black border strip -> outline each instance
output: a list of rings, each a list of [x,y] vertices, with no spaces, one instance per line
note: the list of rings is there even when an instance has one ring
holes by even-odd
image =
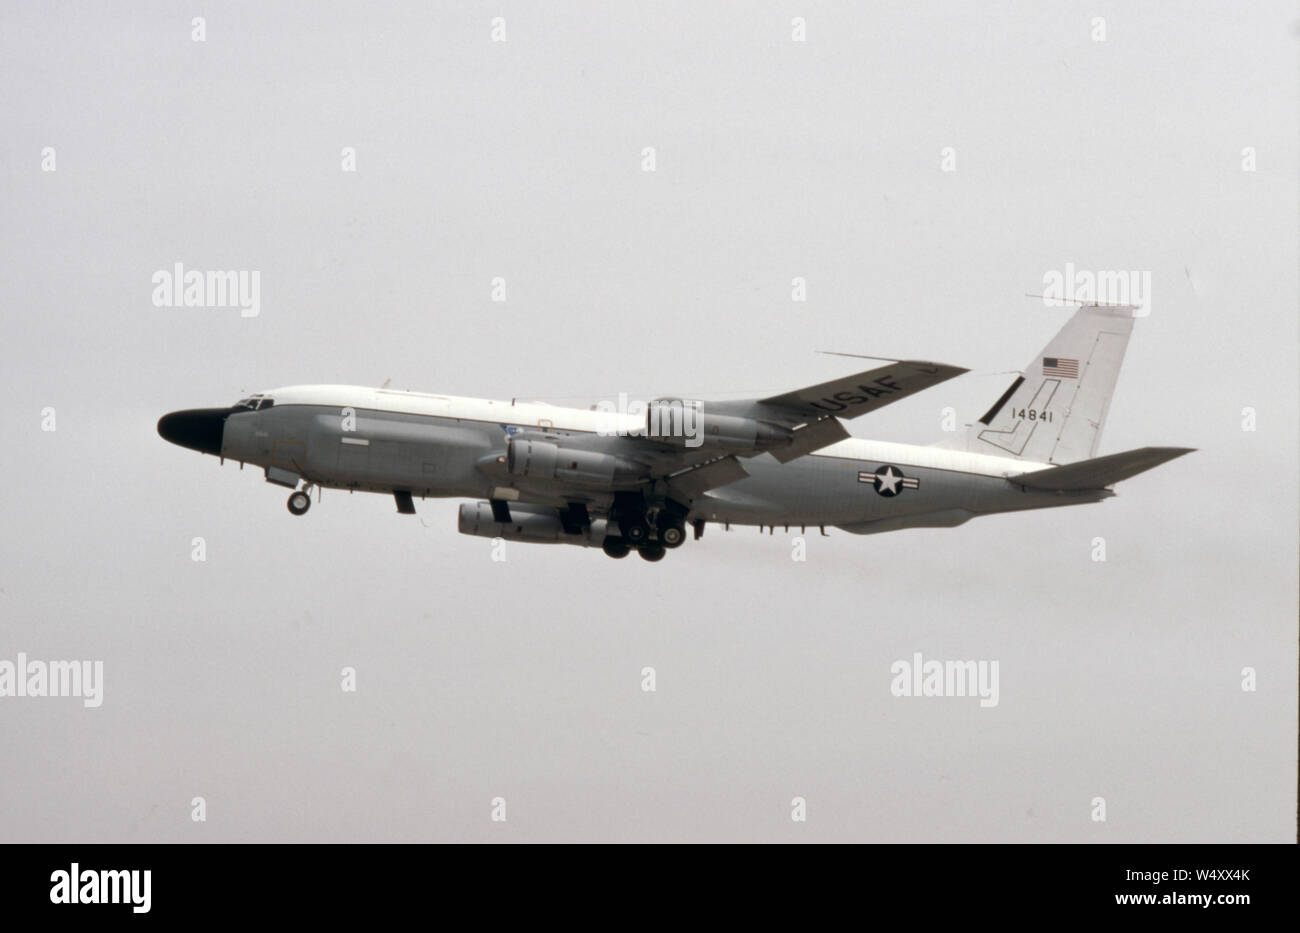
[[[1015,392],[1026,380],[1023,375],[1016,378],[1016,379],[983,417],[979,419],[979,423],[988,426]]]

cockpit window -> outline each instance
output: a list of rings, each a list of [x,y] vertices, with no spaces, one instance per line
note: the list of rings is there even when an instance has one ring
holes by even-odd
[[[243,409],[253,411],[269,408],[274,405],[274,400],[268,397],[264,397],[260,395],[254,395],[250,397],[242,399],[235,403],[233,407],[237,409]]]

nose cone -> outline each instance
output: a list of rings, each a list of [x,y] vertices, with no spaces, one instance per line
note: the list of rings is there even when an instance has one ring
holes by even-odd
[[[230,412],[228,408],[196,409],[173,412],[165,415],[158,421],[157,430],[161,437],[174,444],[205,453],[220,455],[221,451],[225,421]]]

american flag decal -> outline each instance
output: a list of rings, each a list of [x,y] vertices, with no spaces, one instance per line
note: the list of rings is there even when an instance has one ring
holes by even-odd
[[[1078,360],[1062,358],[1043,358],[1042,366],[1043,376],[1056,376],[1068,378],[1078,378]]]

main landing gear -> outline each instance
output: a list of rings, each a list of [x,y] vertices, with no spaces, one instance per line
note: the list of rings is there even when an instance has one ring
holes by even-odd
[[[652,562],[662,560],[667,550],[680,547],[686,539],[685,519],[688,509],[675,501],[666,498],[648,503],[645,496],[632,493],[617,493],[611,517],[617,524],[622,536],[607,536],[603,545],[606,554],[615,558],[625,557],[632,550],[636,550],[643,559]]]
[[[655,542],[651,542],[641,546],[638,550],[639,555],[645,560],[651,562],[656,562],[664,558],[666,551],[663,545]]]
[[[618,560],[625,557],[634,549],[645,560],[653,562],[659,561],[665,556],[666,552],[664,545],[657,541],[647,541],[633,549],[624,537],[610,535],[605,538],[602,547],[605,554]]]
[[[612,558],[619,559],[626,557],[630,552],[631,549],[624,538],[615,536],[608,536],[603,540],[602,548],[605,554]]]
[[[311,485],[306,485],[303,490],[299,490],[290,494],[287,501],[287,507],[290,513],[296,516],[300,516],[304,514],[309,510],[311,503],[310,493],[312,488]]]
[[[667,548],[676,548],[681,546],[685,539],[686,535],[684,524],[674,524],[676,523],[659,527],[659,540],[662,545]]]

